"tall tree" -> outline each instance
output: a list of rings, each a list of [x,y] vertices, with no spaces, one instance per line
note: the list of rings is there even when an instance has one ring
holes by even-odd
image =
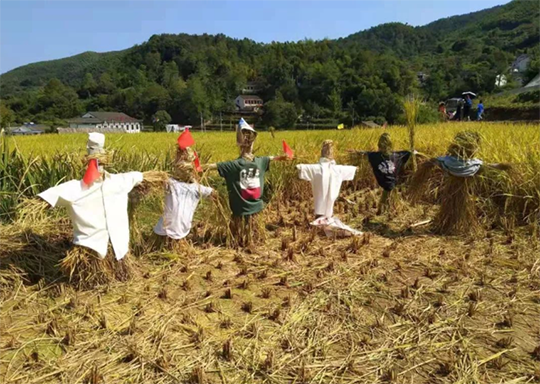
[[[13,122],[15,117],[13,111],[3,103],[0,103],[0,128],[5,128],[3,129],[10,127]]]
[[[162,110],[158,110],[154,115],[152,120],[153,122],[154,127],[154,131],[165,131],[166,129],[166,125],[170,123],[171,121],[171,116],[167,113],[169,112]]]

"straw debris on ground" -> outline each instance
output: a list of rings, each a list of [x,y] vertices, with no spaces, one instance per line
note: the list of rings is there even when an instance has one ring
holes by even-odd
[[[132,215],[132,229],[141,235],[131,238],[135,277],[125,281],[111,280],[89,289],[72,284],[59,268],[62,258],[71,247],[71,226],[63,210],[49,210],[35,198],[17,197],[16,215],[0,226],[0,383],[427,383],[532,383],[540,381],[540,236],[537,218],[538,150],[530,148],[529,155],[494,153],[490,161],[508,161],[515,164],[515,175],[490,178],[480,183],[476,212],[483,231],[459,236],[437,236],[428,222],[437,215],[438,193],[423,195],[415,206],[405,200],[392,213],[377,215],[378,190],[361,164],[357,180],[345,184],[335,210],[337,217],[364,232],[363,236],[344,239],[328,238],[308,226],[312,214],[311,189],[299,181],[291,164],[274,165],[268,177],[268,204],[263,217],[265,239],[247,248],[231,248],[226,197],[218,184],[219,200],[201,202],[189,239],[172,244],[152,242],[152,227],[161,214],[163,191],[151,190],[142,196]],[[416,133],[417,149],[434,156],[446,148],[453,133],[441,145],[426,142],[420,125]],[[354,143],[343,138],[338,148],[375,146],[379,132],[365,131]],[[540,140],[525,128],[523,139],[533,143]],[[395,191],[406,198],[407,182]],[[306,146],[320,148],[320,135]],[[149,157],[146,166],[132,169],[153,169]],[[204,174],[202,182],[218,183]],[[128,165],[119,162],[118,169],[128,171]],[[523,181],[510,184],[507,177]],[[407,142],[405,133],[396,139]],[[492,194],[502,189],[507,195]]]

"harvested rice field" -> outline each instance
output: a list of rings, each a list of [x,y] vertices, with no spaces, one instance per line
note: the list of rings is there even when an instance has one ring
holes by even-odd
[[[291,162],[273,163],[266,179],[266,207],[258,224],[264,239],[244,249],[231,246],[227,192],[221,178],[213,171],[204,172],[201,182],[218,190],[218,198],[200,201],[189,238],[173,246],[157,242],[151,231],[163,211],[163,190],[153,189],[131,199],[131,259],[134,265],[132,279],[83,288],[73,285],[57,266],[71,246],[72,228],[65,210],[47,208],[34,195],[59,182],[83,176],[86,135],[26,137],[4,139],[0,172],[2,196],[0,234],[0,383],[336,383],[540,383],[540,128],[536,125],[468,123],[416,127],[416,149],[429,157],[443,155],[456,132],[465,129],[478,131],[482,138],[479,156],[487,163],[511,163],[509,170],[477,176],[473,197],[480,230],[451,235],[434,233],[433,224],[441,203],[440,180],[434,177],[425,196],[413,204],[408,195],[413,172],[407,168],[389,213],[377,214],[380,193],[367,160],[348,156],[346,148],[376,150],[380,130],[323,131],[260,133],[255,144],[256,155],[279,154],[284,138],[298,157]],[[364,232],[360,237],[329,238],[308,224],[314,219],[311,185],[298,179],[294,164],[316,162],[323,139],[335,140],[338,163],[359,166],[355,180],[343,184],[334,212],[344,223]],[[176,134],[107,135],[106,147],[115,150],[110,168],[116,172],[131,170],[169,170]],[[233,133],[194,133],[196,146],[203,163],[232,159],[238,154]],[[396,150],[408,148],[407,129],[400,127],[388,128]]]

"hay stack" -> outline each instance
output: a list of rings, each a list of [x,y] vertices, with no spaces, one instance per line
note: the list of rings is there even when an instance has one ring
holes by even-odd
[[[434,231],[441,234],[475,234],[481,231],[481,228],[476,210],[476,189],[477,177],[457,177],[444,173],[438,193],[440,201],[440,208],[434,220]],[[422,164],[412,179],[409,194],[413,201],[418,201],[428,191],[433,191],[433,187],[441,172],[436,159],[432,159],[426,163]],[[481,139],[479,133],[468,131],[462,131],[457,134],[448,149],[448,155],[464,160],[471,160],[478,151]]]

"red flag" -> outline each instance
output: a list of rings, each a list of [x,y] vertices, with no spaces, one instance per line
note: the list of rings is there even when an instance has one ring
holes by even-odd
[[[178,140],[177,140],[179,148],[184,149],[185,149],[194,145],[196,143],[195,142],[188,128],[186,128],[183,133],[179,136]]]
[[[285,154],[286,154],[289,159],[292,159],[294,157],[294,153],[291,148],[287,145],[287,143],[283,140],[282,142],[283,146],[283,150]]]
[[[98,168],[98,163],[97,159],[90,159],[84,176],[83,179],[83,183],[87,186],[89,186],[100,177],[100,174]]]
[[[195,168],[197,172],[202,172],[203,170],[200,164],[200,161],[198,155],[196,151],[194,151],[194,155],[195,157],[194,162]]]

